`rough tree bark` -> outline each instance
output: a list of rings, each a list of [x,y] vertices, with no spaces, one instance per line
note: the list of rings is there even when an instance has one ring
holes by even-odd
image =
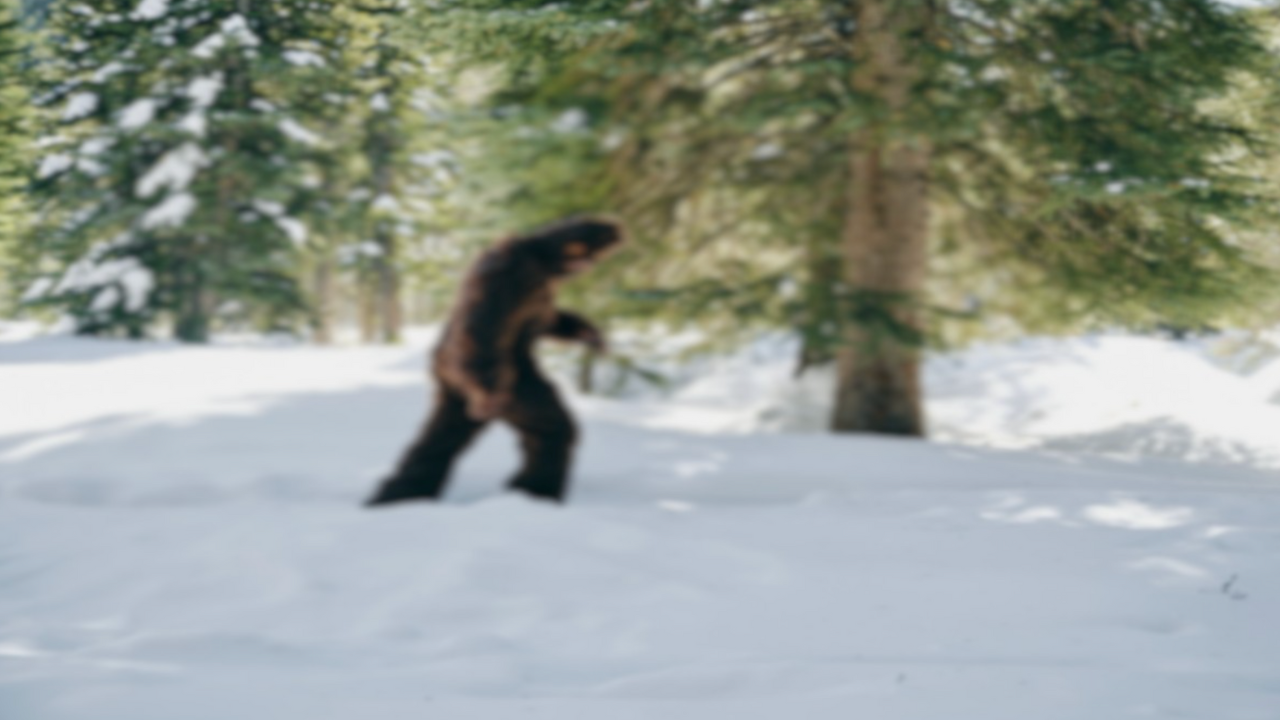
[[[374,286],[377,321],[377,340],[383,343],[390,344],[400,343],[403,319],[397,251],[397,239],[392,220],[386,217],[375,217],[373,224],[373,241],[378,246],[379,254],[374,260]],[[366,150],[373,174],[374,195],[378,198],[393,196],[397,183],[395,160],[400,144],[390,111],[380,112],[371,124],[372,129],[367,141]],[[386,46],[381,44],[385,37],[384,30],[377,61],[377,68],[389,81],[386,92],[394,96],[400,80],[388,73],[388,64],[394,61],[394,52],[387,54]]]
[[[584,347],[578,359],[576,385],[579,392],[583,394],[593,394],[595,389],[594,384],[594,371],[598,357],[598,352],[591,348]]]
[[[388,221],[380,221],[378,235],[375,240],[381,251],[376,263],[375,289],[378,321],[378,338],[381,343],[395,344],[400,342],[403,322],[403,314],[400,293],[400,282],[396,257],[396,242],[392,230],[386,226]]]
[[[883,113],[853,138],[850,162],[851,182],[842,241],[845,285],[853,301],[878,303],[907,334],[921,330],[922,320],[918,304],[925,287],[929,148],[923,140],[894,134],[895,116],[905,107],[915,73],[903,51],[903,35],[924,22],[923,8],[901,8],[890,14],[886,0],[864,0],[859,7],[853,51],[859,63],[853,79],[856,90],[876,98]],[[852,322],[846,331],[845,343],[837,355],[837,391],[831,427],[836,432],[871,432],[921,437],[925,430],[920,377],[920,347],[899,333],[886,332],[882,325]]]
[[[378,337],[377,306],[375,281],[367,277],[363,277],[363,272],[357,282],[358,314],[361,342],[365,344],[372,344],[376,342]]]
[[[334,340],[333,328],[334,312],[334,262],[327,242],[325,242],[317,257],[313,271],[314,325],[314,341],[320,345],[331,345]]]
[[[211,308],[211,303],[203,272],[198,266],[200,259],[196,257],[188,257],[188,264],[180,271],[182,278],[179,285],[178,302],[173,335],[181,342],[200,344],[208,342]]]

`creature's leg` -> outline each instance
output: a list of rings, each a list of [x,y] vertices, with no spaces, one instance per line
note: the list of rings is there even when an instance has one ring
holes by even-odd
[[[449,471],[455,458],[474,438],[487,423],[474,420],[467,415],[465,398],[440,383],[433,411],[413,445],[406,451],[394,473],[384,481],[365,505],[371,506],[413,499],[437,499],[443,491]]]
[[[565,499],[568,474],[573,448],[577,438],[576,426],[553,386],[536,371],[525,368],[518,375],[512,406],[502,417],[518,431],[524,457],[522,469],[509,481],[509,487],[538,497],[561,501]]]

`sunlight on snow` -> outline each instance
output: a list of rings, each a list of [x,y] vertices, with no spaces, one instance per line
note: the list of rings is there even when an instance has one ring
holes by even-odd
[[[1087,519],[1097,524],[1112,527],[1137,530],[1156,530],[1173,528],[1185,525],[1191,521],[1194,511],[1187,507],[1157,507],[1132,499],[1118,499],[1112,503],[1092,505],[1084,509],[1083,514]]]

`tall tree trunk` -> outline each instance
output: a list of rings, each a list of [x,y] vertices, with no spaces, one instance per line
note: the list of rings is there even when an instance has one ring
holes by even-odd
[[[905,107],[915,73],[903,51],[903,34],[924,22],[921,9],[897,7],[891,16],[887,0],[866,0],[860,5],[854,51],[859,63],[854,79],[855,88],[878,99],[884,114],[854,137],[850,160],[851,183],[843,235],[844,276],[851,301],[871,311],[859,314],[846,330],[845,344],[837,354],[838,382],[831,429],[840,432],[872,432],[921,437],[925,430],[920,377],[920,347],[913,337],[923,329],[919,306],[926,274],[929,148],[923,140],[892,135],[895,115]],[[867,322],[878,313],[884,322]]]
[[[583,347],[577,363],[577,370],[576,385],[579,392],[583,394],[592,394],[594,390],[594,371],[599,353],[591,348]]]
[[[362,272],[358,275],[357,284],[358,316],[362,343],[371,344],[375,343],[378,338],[377,310],[375,280],[370,277],[366,273]]]
[[[391,219],[387,217],[374,217],[373,238],[380,251],[375,263],[376,311],[378,318],[378,340],[390,344],[400,343],[403,321],[396,234]],[[392,108],[379,112],[371,124],[372,130],[368,138],[366,149],[372,172],[375,198],[392,197],[396,189],[396,156],[402,141],[394,122]],[[398,96],[399,81],[389,69],[397,54],[386,43],[390,28],[384,25],[380,31],[376,72],[387,81],[383,91],[390,97]]]
[[[326,215],[315,225],[316,237],[310,259],[313,264],[311,296],[314,343],[321,345],[332,345],[335,340],[335,327],[338,311],[338,275],[335,255],[337,243],[341,233],[331,215]],[[323,167],[322,192],[329,198],[336,193],[335,167],[327,164]]]
[[[400,342],[403,323],[403,315],[400,291],[400,280],[396,262],[396,245],[394,233],[386,220],[379,220],[375,239],[381,251],[377,259],[375,279],[379,337],[381,343],[395,344]]]
[[[182,271],[182,278],[174,329],[174,335],[179,341],[189,343],[204,343],[208,342],[211,308],[211,302],[202,271],[197,265],[201,259],[197,257],[187,257],[188,262]]]
[[[331,345],[334,340],[333,334],[334,314],[334,266],[332,254],[327,241],[324,241],[317,255],[313,275],[314,321],[314,340],[318,345]]]

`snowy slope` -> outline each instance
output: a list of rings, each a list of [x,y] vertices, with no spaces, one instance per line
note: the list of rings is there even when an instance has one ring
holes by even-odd
[[[368,512],[354,507],[409,437],[425,406],[420,348],[327,350],[258,343],[197,348],[31,337],[0,345],[0,718],[121,720],[387,718],[909,718],[1058,719],[1137,718],[1274,719],[1280,716],[1280,477],[1264,452],[1277,441],[1234,426],[1190,424],[1257,451],[1232,464],[1089,456],[1066,444],[1050,454],[914,442],[742,430],[799,425],[801,390],[777,386],[781,355],[735,358],[664,399],[575,399],[587,419],[573,505],[559,509],[497,493],[515,458],[509,433],[489,432],[462,465],[448,502]],[[932,366],[935,429],[972,444],[1031,447],[1178,412],[1177,407],[1134,408],[1077,389],[1102,382],[1140,394],[1152,360],[1123,364],[1114,339],[982,349]],[[1069,388],[1055,383],[1053,366],[1062,353],[1092,360]],[[1209,360],[1189,371],[1262,384],[1271,364],[1242,375]],[[1246,392],[1232,401],[1264,415],[1269,404]],[[1094,415],[1067,404],[1074,393],[1089,400]],[[1215,388],[1196,407],[1209,407],[1228,390]],[[1050,408],[1043,420],[1025,417],[1030,406]]]
[[[984,447],[1061,451],[1126,458],[1157,457],[1197,462],[1238,463],[1280,469],[1280,334],[1249,341],[1235,334],[1178,342],[1151,337],[1108,335],[1066,339],[1032,339],[930,357],[925,375],[930,433],[933,439]],[[655,398],[634,383],[627,389],[640,396],[651,426],[700,432],[823,431],[828,424],[834,379],[832,372],[812,368],[797,382],[792,379],[797,346],[788,338],[764,338],[740,353],[682,364],[652,363],[677,378],[669,396]],[[635,402],[622,406],[603,404],[597,410],[614,419],[634,423]]]

